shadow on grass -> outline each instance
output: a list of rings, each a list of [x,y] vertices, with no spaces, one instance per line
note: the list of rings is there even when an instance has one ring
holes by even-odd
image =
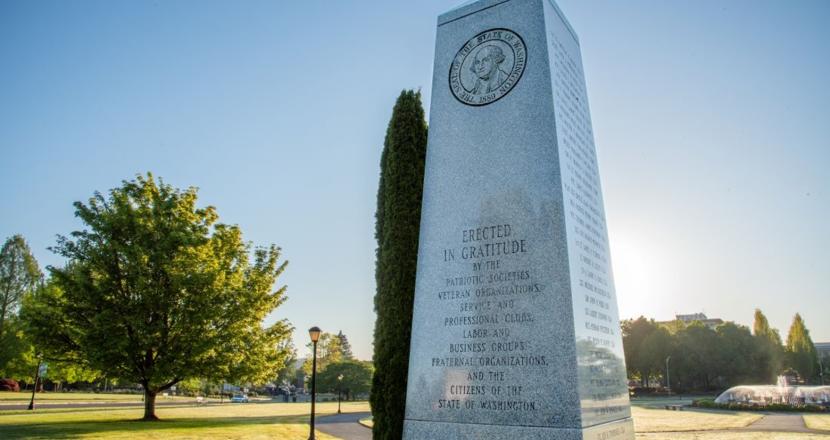
[[[102,434],[118,432],[129,432],[139,435],[143,432],[150,431],[175,430],[197,430],[217,428],[231,428],[244,426],[306,423],[309,417],[300,415],[291,415],[287,416],[231,417],[191,418],[174,418],[166,420],[147,422],[136,419],[127,419],[96,421],[68,421],[17,423],[13,425],[0,425],[0,439],[34,439],[79,438],[92,434]],[[198,437],[198,432],[191,433]]]

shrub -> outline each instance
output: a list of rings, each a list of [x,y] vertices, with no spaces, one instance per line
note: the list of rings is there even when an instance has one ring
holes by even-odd
[[[800,404],[794,405],[779,403],[765,404],[765,405],[750,403],[751,404],[737,402],[725,403],[717,403],[712,399],[699,399],[692,402],[693,407],[712,409],[720,409],[742,411],[767,411],[790,412],[803,412],[826,413],[830,413],[830,407],[822,406],[811,404]]]
[[[18,382],[12,379],[0,379],[0,391],[8,391],[19,392],[20,388]]]

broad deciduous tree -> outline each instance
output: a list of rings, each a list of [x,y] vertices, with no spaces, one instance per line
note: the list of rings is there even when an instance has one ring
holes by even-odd
[[[6,377],[28,382],[32,380],[37,364],[37,360],[35,350],[26,334],[25,326],[25,322],[16,316],[11,316],[6,320],[4,333],[0,337],[0,377]]]
[[[343,358],[340,340],[336,335],[324,331],[320,336],[317,343],[317,372],[323,371],[329,364],[340,362]],[[302,368],[307,380],[311,380],[313,358],[310,356],[304,360]],[[313,343],[308,343],[307,347],[311,353],[313,347]]]
[[[763,356],[763,348],[752,335],[748,327],[738,325],[732,322],[726,322],[716,328],[717,338],[716,356],[715,360],[719,377],[728,385],[737,384],[756,383],[761,371],[765,369],[761,363],[767,359]]]
[[[97,193],[87,203],[75,202],[76,214],[87,228],[59,239],[55,251],[69,260],[63,268],[50,268],[56,288],[46,290],[29,316],[37,341],[47,355],[79,358],[107,376],[141,384],[146,393],[144,420],[154,420],[156,394],[184,380],[196,377],[221,380],[258,381],[268,379],[286,357],[279,343],[290,336],[291,328],[284,320],[263,328],[264,318],[285,300],[285,288],[272,288],[287,262],[279,263],[280,249],[274,246],[252,249],[237,226],[220,224],[214,207],[198,208],[196,189],[178,190],[149,175],[130,181],[104,195]]]
[[[24,295],[34,289],[37,283],[42,277],[37,263],[22,235],[14,235],[6,240],[0,251],[0,340],[2,340],[6,320],[17,313],[17,310]]]
[[[343,361],[329,364],[325,369],[320,372],[317,379],[317,385],[321,391],[326,392],[341,393],[346,400],[353,398],[357,394],[366,393],[370,391],[371,387],[373,368],[371,362],[358,361],[354,360],[345,360]]]
[[[649,381],[653,368],[652,361],[647,357],[643,351],[643,344],[650,335],[657,330],[658,326],[654,321],[641,316],[635,320],[626,320],[621,323],[623,344],[626,366],[628,373],[630,377],[639,377],[645,387],[649,387]]]

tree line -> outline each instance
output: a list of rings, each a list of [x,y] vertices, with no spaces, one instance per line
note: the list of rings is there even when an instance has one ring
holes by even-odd
[[[755,310],[753,329],[728,321],[712,329],[697,320],[688,324],[678,320],[668,323],[660,323],[642,317],[621,322],[626,365],[629,378],[640,382],[642,388],[666,387],[668,378],[671,390],[679,392],[719,390],[742,384],[775,384],[777,376],[785,375],[807,384],[819,384],[830,371],[830,359],[819,359],[817,351],[801,316],[795,315],[785,344],[777,329],[770,327],[768,320],[760,310]]]
[[[325,332],[321,334],[317,344],[317,388],[319,392],[336,394],[344,400],[354,400],[370,393],[374,368],[372,362],[359,360],[354,357],[347,336],[341,331],[336,334]],[[309,382],[312,372],[312,357],[308,357],[303,363],[297,373],[302,375],[305,382]],[[312,343],[307,344],[309,351],[313,350]]]

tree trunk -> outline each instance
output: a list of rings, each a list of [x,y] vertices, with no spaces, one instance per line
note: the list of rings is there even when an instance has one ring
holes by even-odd
[[[4,325],[6,311],[7,309],[7,303],[4,299],[2,306],[2,308],[0,308],[0,338],[2,338]]]
[[[145,388],[144,411],[144,416],[142,420],[147,421],[154,421],[159,419],[155,414],[155,404],[157,392],[149,390]]]

